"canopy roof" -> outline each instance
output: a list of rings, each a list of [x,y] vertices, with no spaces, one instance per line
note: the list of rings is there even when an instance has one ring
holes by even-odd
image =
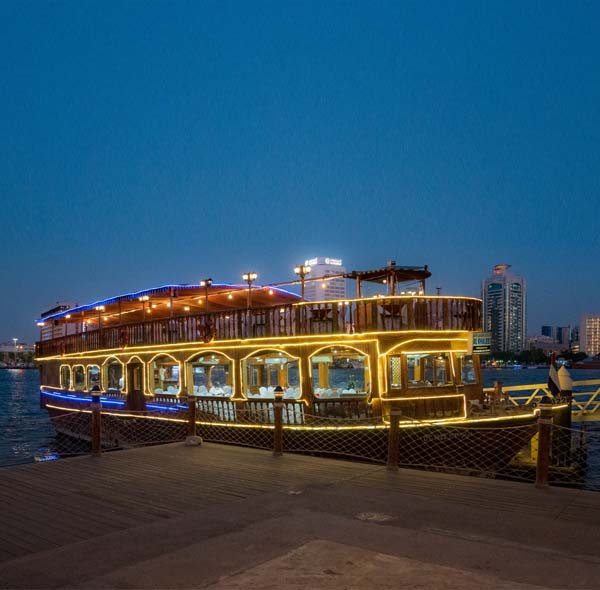
[[[37,322],[42,326],[44,322],[63,319],[75,322],[88,321],[92,323],[101,318],[103,323],[116,319],[120,323],[140,322],[146,319],[157,319],[206,311],[208,298],[208,310],[212,312],[246,308],[248,300],[248,285],[237,285],[212,282],[208,287],[200,284],[172,284],[125,294],[83,305],[68,306],[60,305],[41,315]],[[339,277],[383,284],[397,283],[411,281],[424,281],[432,275],[426,266],[398,266],[392,261],[385,267],[373,270],[357,271],[323,277],[305,278],[306,282],[315,280],[324,281]],[[251,286],[251,300],[252,308],[266,307],[301,302],[302,298],[296,294],[281,288],[281,285],[299,284],[298,279],[277,285]]]
[[[99,317],[108,318],[121,316],[122,321],[140,321],[144,312],[146,319],[153,319],[205,311],[207,293],[209,311],[223,311],[243,308],[247,305],[248,285],[239,285],[212,283],[208,287],[195,284],[186,284],[166,285],[104,299],[89,304],[72,307],[67,309],[51,310],[37,319],[38,323],[65,318],[77,321]],[[252,308],[294,303],[302,301],[300,296],[279,287],[261,286],[251,285]]]

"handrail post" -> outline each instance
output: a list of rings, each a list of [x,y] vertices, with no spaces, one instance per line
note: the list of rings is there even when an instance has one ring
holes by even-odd
[[[492,396],[492,408],[497,409],[500,404],[502,400],[503,392],[503,381],[494,381],[494,390]]]
[[[196,430],[197,409],[196,398],[192,395],[187,395],[188,412],[187,435],[185,441],[185,446],[200,446],[202,443],[202,438],[198,436]]]
[[[390,408],[390,423],[388,439],[388,444],[387,463],[386,468],[390,471],[398,471],[399,449],[399,421],[401,413],[401,410],[396,408],[392,405]]]
[[[277,386],[274,391],[275,399],[273,404],[274,410],[274,427],[273,450],[273,456],[281,456],[283,453],[283,404],[284,406],[283,397],[284,394],[282,386]]]
[[[92,393],[92,401],[90,406],[91,410],[91,440],[92,446],[91,448],[92,456],[97,457],[101,457],[101,402],[99,393]]]
[[[543,397],[540,406],[540,416],[538,420],[538,451],[536,469],[536,476],[535,487],[540,488],[544,488],[548,487],[551,442],[552,426],[552,405],[548,396]]]

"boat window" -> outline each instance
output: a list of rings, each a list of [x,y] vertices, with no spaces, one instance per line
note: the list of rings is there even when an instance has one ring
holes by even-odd
[[[118,360],[114,359],[108,362],[106,366],[105,383],[105,388],[108,390],[121,391],[124,385],[123,372],[123,365]]]
[[[247,397],[259,397],[274,398],[274,390],[276,386],[281,386],[284,390],[284,397],[298,399],[301,395],[298,360],[287,356],[283,353],[278,351],[267,351],[246,359],[242,364],[243,384],[243,391]]]
[[[393,389],[400,389],[402,386],[401,371],[402,361],[401,356],[390,356],[389,359],[389,371],[390,387]]]
[[[85,373],[83,365],[78,365],[74,367],[74,389],[77,391],[83,391],[85,388]]]
[[[473,355],[458,354],[456,355],[457,367],[457,372],[461,377],[461,382],[464,384],[473,384],[477,382],[474,368]]]
[[[66,390],[70,389],[71,385],[71,368],[66,365],[62,365],[60,371],[60,384],[61,388]]]
[[[370,383],[368,367],[368,358],[365,354],[344,346],[330,348],[320,351],[315,355],[311,357],[311,364],[313,384],[315,396],[319,398],[342,397],[367,394],[370,390]]]
[[[176,395],[180,393],[180,364],[169,356],[163,355],[153,360],[150,364],[149,372],[150,384],[150,391],[155,394],[162,394],[164,393]]]
[[[407,379],[408,387],[436,386],[445,385],[449,385],[453,383],[452,377],[450,353],[426,353],[424,354],[407,354],[407,362],[408,372]]]
[[[194,395],[207,396],[232,397],[233,393],[232,377],[233,373],[232,363],[227,357],[217,354],[207,354],[198,357],[187,363],[188,371],[187,375],[188,379],[188,392],[191,384]]]
[[[96,365],[89,365],[87,368],[87,387],[88,391],[100,391],[100,367]]]

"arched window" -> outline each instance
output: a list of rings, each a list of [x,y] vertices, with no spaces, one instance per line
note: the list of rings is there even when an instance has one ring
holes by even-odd
[[[462,353],[458,353],[455,355],[457,375],[460,375],[460,382],[467,385],[477,383],[477,378],[475,370],[473,356]]]
[[[161,355],[154,358],[149,364],[149,392],[156,394],[162,394],[164,393],[176,395],[180,393],[181,386],[180,363],[168,355]]]
[[[301,392],[298,359],[288,356],[285,352],[268,350],[270,351],[262,351],[251,356],[242,361],[243,390],[246,397],[262,397],[273,398],[275,386],[282,386],[286,398],[301,398]]]
[[[115,358],[109,358],[103,366],[104,373],[103,374],[103,383],[105,391],[122,391],[124,388],[124,377],[123,364]]]
[[[87,391],[100,391],[101,387],[100,378],[100,367],[97,365],[87,365]]]
[[[71,370],[70,366],[66,365],[62,365],[60,368],[60,385],[61,389],[69,390],[71,386]]]
[[[207,396],[231,397],[233,394],[233,385],[232,381],[233,371],[232,361],[224,355],[215,353],[204,353],[186,362],[187,370],[187,380],[188,394],[193,393],[194,395]]]
[[[315,396],[321,398],[329,398],[350,397],[354,395],[367,395],[370,391],[370,376],[368,358],[366,354],[346,346],[334,346],[317,352],[311,358],[311,369]]]
[[[430,385],[434,386],[449,385],[453,384],[450,357],[450,353],[444,353],[414,354],[407,354],[408,374],[408,379],[409,387],[412,385]]]
[[[83,365],[76,365],[73,369],[74,390],[79,391],[85,391],[85,370]]]

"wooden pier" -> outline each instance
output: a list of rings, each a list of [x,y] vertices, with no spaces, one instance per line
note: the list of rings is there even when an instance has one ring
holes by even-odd
[[[391,473],[382,466],[288,454],[276,458],[269,452],[222,445],[195,447],[173,444],[162,446],[7,468],[0,470],[0,588],[108,588],[267,587],[270,575],[272,588],[291,566],[308,587],[341,587],[367,573],[383,587],[393,587],[398,575],[421,575],[405,561],[423,564],[422,575],[435,573],[465,588],[519,583],[563,587],[594,587],[600,577],[600,493],[553,488],[538,491],[532,485],[406,470]],[[326,570],[337,574],[340,585],[335,585]]]

